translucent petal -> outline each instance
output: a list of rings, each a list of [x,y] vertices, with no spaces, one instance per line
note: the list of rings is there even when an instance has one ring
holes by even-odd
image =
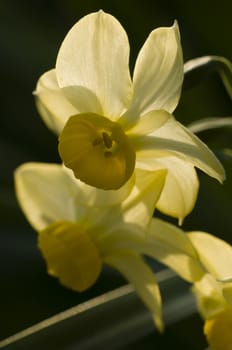
[[[111,255],[104,257],[104,261],[111,266],[118,270],[130,283],[134,285],[135,289],[139,296],[147,307],[153,314],[153,318],[158,329],[162,332],[163,328],[161,298],[158,285],[153,272],[143,260],[140,256],[129,252],[125,253],[121,252],[116,255]]]
[[[95,94],[90,90],[83,86],[69,86],[61,89],[63,93],[69,101],[76,109],[79,113],[91,113],[103,114],[103,110],[100,102]],[[72,115],[76,115],[78,113],[76,113]]]
[[[134,95],[130,109],[131,110],[130,114],[137,113],[138,115],[144,114],[152,110],[163,109],[169,112],[173,112],[177,105],[180,97],[183,78],[183,62],[179,31],[176,21],[173,26],[168,28],[159,28],[151,32],[148,38],[139,53],[135,66],[133,79],[134,85]]]
[[[152,170],[167,169],[167,175],[164,187],[158,202],[157,205],[157,209],[163,213],[179,219],[179,224],[181,224],[183,220],[192,210],[195,204],[197,197],[199,187],[199,183],[197,175],[193,165],[179,158],[172,156],[174,157],[158,157],[153,159],[145,160],[140,157],[137,162],[137,165]]]
[[[194,283],[192,290],[196,297],[198,308],[200,313],[204,319],[208,319],[213,317],[224,310],[228,305],[225,300],[223,296],[221,287],[219,283],[215,279],[212,275],[206,273],[201,280]]]
[[[167,122],[160,128],[155,131],[152,135],[135,138],[133,140],[133,145],[136,150],[138,159],[146,159],[149,164],[149,158],[155,158],[159,153],[163,156],[175,156],[193,164],[209,175],[221,182],[225,179],[225,173],[223,167],[211,150],[201,140],[173,118],[169,118]]]
[[[153,218],[151,222],[147,236],[147,244],[149,249],[149,255],[150,255],[172,269],[182,277],[188,281],[193,281],[197,280],[202,277],[205,272],[192,245],[190,241],[184,232],[180,229],[175,226],[158,219]]]
[[[17,198],[27,219],[36,230],[41,230],[50,224],[56,221],[65,220],[76,221],[75,196],[75,189],[72,191],[71,181],[69,176],[67,176],[60,165],[53,164],[33,163],[26,163],[15,170],[15,185]]]
[[[104,216],[104,222],[98,222],[100,226],[104,225],[104,230],[97,229],[97,235],[101,242],[107,237],[111,240],[112,235],[118,235],[122,238],[122,242],[124,242],[123,233],[121,237],[119,232],[127,232],[127,230],[132,231],[134,235],[136,229],[143,238],[147,228],[147,226],[150,222],[158,199],[162,190],[166,174],[166,170],[161,170],[156,172],[152,172],[136,169],[135,174],[135,181],[134,186],[128,196],[122,201],[120,206],[108,208],[108,212]],[[94,229],[94,235],[96,235],[96,229]]]
[[[209,272],[218,280],[222,280],[226,278],[232,277],[232,273],[231,269],[232,263],[232,248],[229,244],[222,240],[210,234],[203,232],[194,231],[189,233],[188,235],[194,247],[195,248],[202,263]]]
[[[122,187],[117,191],[107,191],[96,189],[83,183],[79,180],[75,179],[71,171],[57,164],[35,163],[26,163],[16,169],[15,174],[15,180],[16,194],[19,202],[24,212],[32,226],[37,230],[42,230],[49,224],[57,221],[64,220],[77,221],[81,220],[90,221],[91,225],[94,225],[95,221],[101,218],[107,211],[108,207],[120,204],[129,194],[134,184],[135,179],[134,176]],[[100,214],[96,217],[97,208],[102,208]]]
[[[67,287],[80,292],[84,291],[93,285],[99,276],[102,268],[102,261],[97,248],[87,234],[78,225],[68,222],[56,222],[39,232],[39,247],[46,261],[48,269],[48,273],[55,277],[59,278],[60,282]]]
[[[59,87],[57,82],[55,70],[54,69],[47,72],[41,76],[37,84],[36,89],[34,93],[36,100],[36,104],[39,112],[43,120],[48,127],[58,135],[71,115],[77,114],[77,110],[70,102],[66,97],[63,92]]]
[[[164,169],[156,171],[147,171],[139,169],[136,169],[136,180],[135,185],[132,191],[122,204],[122,208],[123,222],[128,223],[136,224],[144,229],[150,221],[155,209],[156,204],[159,198],[163,188],[165,182],[166,174],[166,170]]]
[[[76,205],[88,207],[92,208],[95,207],[103,208],[120,204],[126,199],[132,190],[135,183],[136,177],[134,173],[131,178],[118,190],[109,190],[107,191],[90,186],[75,178],[73,172],[69,169],[64,166],[62,170],[67,174],[67,176],[71,177],[74,187],[75,185],[79,191],[77,197]]]
[[[56,64],[56,68],[58,81],[60,87],[83,86],[90,90],[99,100],[104,111],[104,115],[114,120],[118,118],[128,105],[131,97],[131,81],[128,64],[129,58],[129,45],[126,33],[118,21],[112,16],[101,11],[87,15],[74,25],[68,33],[63,42],[59,51]],[[78,105],[78,101],[74,105]]]
[[[184,232],[175,226],[158,219],[153,218],[150,225],[146,231],[141,231],[140,226],[135,224],[127,225],[124,223],[117,227],[112,227],[112,232],[101,239],[99,246],[103,255],[108,253],[115,254],[119,251],[133,251],[139,254],[144,254],[151,257],[172,269],[183,278],[189,282],[193,282],[198,280],[204,276],[205,271],[190,241]]]
[[[232,306],[232,283],[230,282],[226,282],[221,284],[223,295],[228,303]]]
[[[133,135],[145,135],[149,134],[153,132],[167,122],[167,121],[170,117],[170,114],[163,110],[154,110],[140,117],[136,123],[131,127],[131,126],[127,124],[127,120],[125,119],[123,115],[120,119],[119,122],[123,127],[124,130],[128,128],[129,128],[127,134],[133,137]]]
[[[117,190],[127,182],[134,172],[135,162],[135,153],[130,143],[128,138],[123,131],[120,124],[112,122],[103,116],[88,113],[90,114],[81,114],[71,117],[65,126],[59,139],[59,153],[64,163],[68,168],[72,169],[76,177],[87,184],[101,189],[110,190]]]

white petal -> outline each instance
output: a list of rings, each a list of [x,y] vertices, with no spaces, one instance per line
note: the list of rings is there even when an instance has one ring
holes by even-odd
[[[124,130],[128,128],[129,129],[127,133],[128,136],[133,138],[133,136],[142,135],[147,135],[153,132],[160,127],[165,124],[170,117],[171,115],[167,112],[163,110],[154,110],[144,115],[139,117],[138,121],[131,127],[126,118],[122,117],[119,121],[122,125],[124,129]]]
[[[134,95],[131,107],[131,111],[135,111],[139,114],[144,114],[152,110],[159,109],[163,109],[169,112],[173,112],[177,105],[180,97],[183,78],[183,62],[179,31],[176,21],[173,26],[168,28],[159,28],[151,32],[140,52],[137,59],[134,71],[133,82],[134,80]]]
[[[117,119],[127,107],[131,97],[131,81],[128,64],[129,58],[129,45],[126,33],[118,21],[112,16],[101,11],[90,14],[84,17],[78,22],[73,27],[68,33],[62,44],[58,54],[56,66],[59,87],[82,86],[90,90],[97,97],[101,104],[105,115],[113,119]],[[79,105],[77,99],[76,105]]]
[[[224,310],[227,304],[222,294],[222,289],[221,291],[220,284],[209,274],[205,274],[203,278],[199,281],[195,283],[192,289],[196,297],[199,310],[204,319],[208,319],[214,316]]]
[[[136,180],[135,185],[131,193],[122,204],[122,208],[123,222],[128,223],[137,224],[144,230],[150,221],[155,209],[156,204],[158,200],[164,185],[166,176],[166,170],[151,171],[147,171],[139,169],[136,169]]]
[[[166,156],[172,155],[181,158],[199,168],[210,176],[215,178],[220,182],[224,181],[225,175],[223,167],[211,150],[201,140],[173,118],[169,118],[167,122],[162,127],[158,129],[151,135],[138,138],[133,140],[133,144],[137,150],[138,157],[147,159],[156,157],[159,154]]]
[[[103,114],[102,106],[101,106],[100,102],[95,94],[90,90],[83,86],[68,86],[70,87],[65,87],[61,89],[63,93],[69,101],[76,109],[79,113],[93,113],[101,115]]]
[[[132,284],[134,285],[135,289],[139,296],[147,307],[152,313],[156,326],[161,332],[163,328],[161,298],[159,288],[153,273],[151,269],[145,263],[140,256],[129,252],[115,255],[111,255],[107,256],[104,260],[105,262],[121,272],[124,277]]]
[[[77,187],[79,191],[76,200],[78,206],[82,206],[89,207],[91,211],[94,208],[98,207],[103,209],[110,206],[119,205],[128,197],[132,190],[135,184],[136,177],[134,173],[131,178],[118,190],[106,190],[98,189],[92,186],[90,186],[81,181],[76,179],[73,173],[69,168],[63,167],[63,171],[71,178],[72,184],[73,187]]]
[[[201,261],[209,273],[211,273],[218,281],[228,278],[232,278],[232,248],[229,244],[222,240],[210,234],[203,232],[194,231],[189,233],[188,235],[193,245],[196,250]]]
[[[75,208],[75,196],[70,187],[70,178],[62,171],[62,167],[60,165],[39,163],[26,163],[15,170],[15,182],[17,198],[22,209],[28,220],[35,229],[35,230],[39,231],[43,229],[53,222],[65,220],[75,221],[76,217]]]
[[[223,295],[227,302],[232,306],[232,284],[231,282],[229,283],[223,283],[222,285],[222,289]]]
[[[36,98],[36,104],[39,112],[46,125],[53,131],[58,134],[60,133],[69,117],[78,113],[77,109],[75,108],[65,96],[63,92],[59,87],[56,78],[55,70],[50,70],[41,76],[37,84],[34,94]]]
[[[159,210],[165,214],[179,219],[179,224],[183,223],[183,220],[192,210],[195,204],[197,197],[199,187],[199,183],[197,175],[193,165],[179,158],[175,157],[158,157],[160,158],[149,159],[149,161],[145,161],[141,160],[138,161],[138,166],[142,166],[147,168],[151,170],[166,169],[168,170],[164,187],[161,194],[156,206],[158,210]]]
[[[136,169],[135,174],[135,181],[134,186],[128,196],[121,200],[121,204],[114,206],[108,207],[108,211],[106,211],[102,219],[100,215],[102,211],[99,210],[99,220],[95,221],[97,226],[91,229],[92,235],[96,237],[96,231],[97,233],[97,239],[102,240],[109,236],[110,238],[116,231],[116,235],[121,232],[124,232],[137,230],[143,236],[147,229],[147,227],[151,220],[158,199],[162,190],[165,180],[166,170],[161,170],[153,172]],[[101,229],[104,225],[104,230]]]
[[[74,221],[85,220],[85,226],[93,226],[97,222],[104,219],[108,212],[108,208],[122,202],[130,193],[135,181],[133,176],[119,191],[107,191],[96,189],[83,183],[75,178],[71,172],[61,165],[41,163],[26,163],[15,170],[15,177],[16,192],[19,203],[32,226],[37,230],[41,230],[51,223],[64,220]]]
[[[205,274],[205,270],[202,265],[193,246],[187,236],[182,230],[175,226],[158,219],[153,218],[147,231],[141,231],[140,227],[134,224],[126,225],[123,223],[117,227],[113,227],[110,234],[101,237],[98,244],[100,250],[103,255],[111,254],[115,254],[119,251],[133,251],[140,255],[144,254],[151,257],[172,269],[183,278],[189,282],[193,282],[199,280]]]
[[[151,222],[147,236],[147,243],[149,250],[149,255],[153,257],[162,263],[166,265],[172,269],[183,278],[190,282],[195,281],[202,277],[205,272],[193,247],[191,242],[183,231],[175,226],[158,219],[153,218]]]

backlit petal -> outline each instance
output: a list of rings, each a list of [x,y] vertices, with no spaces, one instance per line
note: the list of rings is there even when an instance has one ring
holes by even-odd
[[[128,231],[133,232],[132,235],[140,234],[138,235],[144,237],[144,236],[151,219],[154,212],[155,206],[162,190],[165,181],[166,171],[163,170],[152,172],[136,169],[134,186],[128,196],[122,201],[120,206],[108,208],[107,212],[104,216],[104,222],[99,222],[100,229],[104,224],[104,230],[94,229],[93,231],[93,235],[97,235],[102,244],[102,240],[109,239],[110,240],[109,247],[111,247],[111,243],[114,235],[121,237],[122,243],[125,244],[124,233]],[[116,251],[118,246],[115,243]]]
[[[195,248],[202,263],[209,272],[218,280],[222,280],[226,278],[231,278],[232,276],[231,265],[232,267],[232,248],[229,244],[222,240],[210,234],[203,232],[194,231],[189,233],[187,233],[194,247]]]
[[[123,128],[125,129],[129,128],[128,132],[128,136],[129,135],[133,137],[133,135],[147,135],[153,132],[157,129],[161,127],[171,116],[169,113],[163,110],[154,110],[144,115],[139,117],[138,121],[131,127],[131,126],[127,124],[127,121],[125,117],[120,118],[119,123],[122,124]]]
[[[149,251],[149,255],[153,257],[162,263],[166,265],[175,271],[175,272],[188,281],[193,281],[197,280],[202,277],[205,271],[190,241],[186,235],[182,230],[175,226],[158,219],[153,218],[151,222],[147,236],[147,243]]]
[[[112,232],[104,237],[102,237],[99,243],[99,246],[103,255],[107,255],[107,253],[116,254],[118,250],[126,252],[129,250],[133,251],[141,255],[141,254],[149,256],[169,267],[187,281],[192,282],[199,280],[206,273],[198,257],[196,252],[186,234],[182,230],[175,226],[158,219],[153,218],[146,232],[141,230],[140,226],[132,223],[129,225],[122,224],[112,228]]]
[[[134,176],[123,186],[117,191],[106,191],[94,188],[83,183],[75,178],[70,170],[57,164],[35,163],[25,163],[16,169],[15,174],[15,181],[16,193],[19,203],[32,226],[37,230],[42,230],[49,224],[58,221],[65,220],[76,221],[88,218],[93,226],[95,221],[101,218],[100,214],[96,215],[97,208],[101,208],[100,212],[104,216],[107,208],[114,205],[119,204],[128,196],[134,184],[135,179]]]
[[[219,282],[217,282],[215,278],[211,274],[206,273],[200,280],[194,283],[192,290],[194,293],[197,301],[198,309],[200,313],[204,319],[208,319],[213,317],[224,310],[228,305],[224,297],[223,296],[221,287]]]
[[[135,112],[138,114],[144,114],[152,110],[159,109],[163,109],[169,112],[173,112],[177,105],[180,97],[183,78],[183,62],[179,31],[176,21],[173,26],[168,28],[159,28],[151,32],[148,38],[139,53],[135,66],[133,79],[134,85],[134,95],[131,107],[131,113]]]
[[[127,223],[133,223],[145,228],[150,221],[155,209],[156,204],[159,198],[163,188],[165,182],[166,174],[166,170],[162,169],[154,172],[136,169],[136,182],[134,187],[132,191],[122,204],[122,209],[123,221]]]
[[[161,304],[161,298],[158,285],[153,272],[143,260],[140,256],[129,252],[125,253],[119,253],[116,255],[111,255],[104,257],[104,261],[111,266],[120,271],[123,276],[134,286],[137,293],[147,307],[151,312],[157,328],[161,331],[163,330],[163,326]]]
[[[173,118],[169,118],[167,122],[163,126],[158,129],[151,135],[138,138],[133,140],[133,147],[139,151],[137,151],[138,157],[148,158],[147,159],[156,157],[156,153],[165,156],[173,155],[193,164],[206,173],[221,182],[225,179],[225,172],[220,162],[209,148],[201,140]]]
[[[36,100],[36,104],[39,112],[43,120],[48,127],[49,128],[56,133],[59,134],[69,117],[73,115],[77,114],[77,110],[70,102],[66,97],[61,89],[59,88],[56,77],[55,70],[50,70],[41,76],[37,84],[36,89],[34,93]]]
[[[65,38],[62,44],[57,57],[56,69],[58,81],[60,87],[79,86],[83,86],[91,91],[99,100],[103,109],[105,116],[112,118],[114,120],[118,118],[128,105],[131,97],[131,81],[128,64],[129,58],[129,45],[127,35],[118,21],[112,16],[101,11],[90,14],[84,17],[73,26]],[[78,106],[78,99],[75,105]]]
[[[139,158],[137,164],[142,167],[155,170],[162,169],[167,169],[167,175],[164,187],[162,191],[161,195],[157,204],[157,209],[165,214],[179,219],[179,224],[181,224],[184,218],[190,213],[194,206],[196,201],[199,187],[199,183],[197,175],[195,170],[192,164],[185,161],[179,158],[172,156],[174,157],[158,157],[153,159],[149,159],[149,161]]]
[[[50,224],[56,221],[66,220],[75,221],[76,217],[75,206],[75,186],[73,192],[71,189],[71,181],[69,176],[67,176],[60,165],[40,163],[25,163],[25,164],[17,168],[15,172],[15,180],[16,194],[23,211],[31,225],[37,230],[42,230]]]

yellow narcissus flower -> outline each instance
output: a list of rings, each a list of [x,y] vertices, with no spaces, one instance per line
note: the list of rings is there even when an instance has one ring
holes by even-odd
[[[209,273],[205,274],[202,279],[194,283],[193,290],[194,294],[196,295],[199,311],[205,321],[204,327],[204,331],[211,350],[231,350],[232,344],[232,269],[232,247],[227,243],[220,239],[208,234],[200,232],[192,232],[189,236],[199,256],[200,261],[202,262]]]
[[[28,163],[19,167],[15,173],[16,194],[23,211],[31,224],[38,233],[38,245],[46,261],[49,273],[59,279],[62,284],[77,291],[83,291],[92,286],[99,276],[103,264],[109,265],[121,272],[126,279],[133,284],[138,294],[151,312],[158,328],[162,331],[161,299],[159,289],[153,272],[143,259],[144,254],[159,260],[171,267],[187,280],[193,282],[201,278],[204,273],[195,251],[189,239],[180,230],[157,219],[152,219],[152,214],[165,182],[166,170],[161,170],[154,172],[137,169],[134,176],[118,191],[106,191],[94,188],[83,183],[75,178],[70,170],[60,165],[37,163]]]
[[[224,178],[224,170],[212,152],[194,135],[186,128],[175,120],[172,114],[176,107],[180,97],[183,78],[183,62],[179,30],[176,21],[172,27],[159,28],[151,32],[139,53],[134,68],[133,78],[131,78],[129,68],[129,45],[127,35],[118,21],[110,15],[100,11],[86,16],[74,25],[65,38],[59,50],[55,68],[42,75],[37,84],[35,93],[38,109],[47,126],[59,135],[59,153],[65,165],[72,170],[77,178],[92,186],[108,190],[118,189],[130,178],[137,167],[153,171],[161,169],[168,169],[165,185],[157,205],[158,209],[167,214],[179,218],[180,222],[192,209],[195,203],[199,186],[195,166],[222,182]]]

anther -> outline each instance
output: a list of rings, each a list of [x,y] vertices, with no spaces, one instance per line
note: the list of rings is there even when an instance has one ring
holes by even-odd
[[[110,149],[112,146],[112,140],[111,138],[107,133],[103,132],[102,135],[104,143],[106,147],[106,148]]]

